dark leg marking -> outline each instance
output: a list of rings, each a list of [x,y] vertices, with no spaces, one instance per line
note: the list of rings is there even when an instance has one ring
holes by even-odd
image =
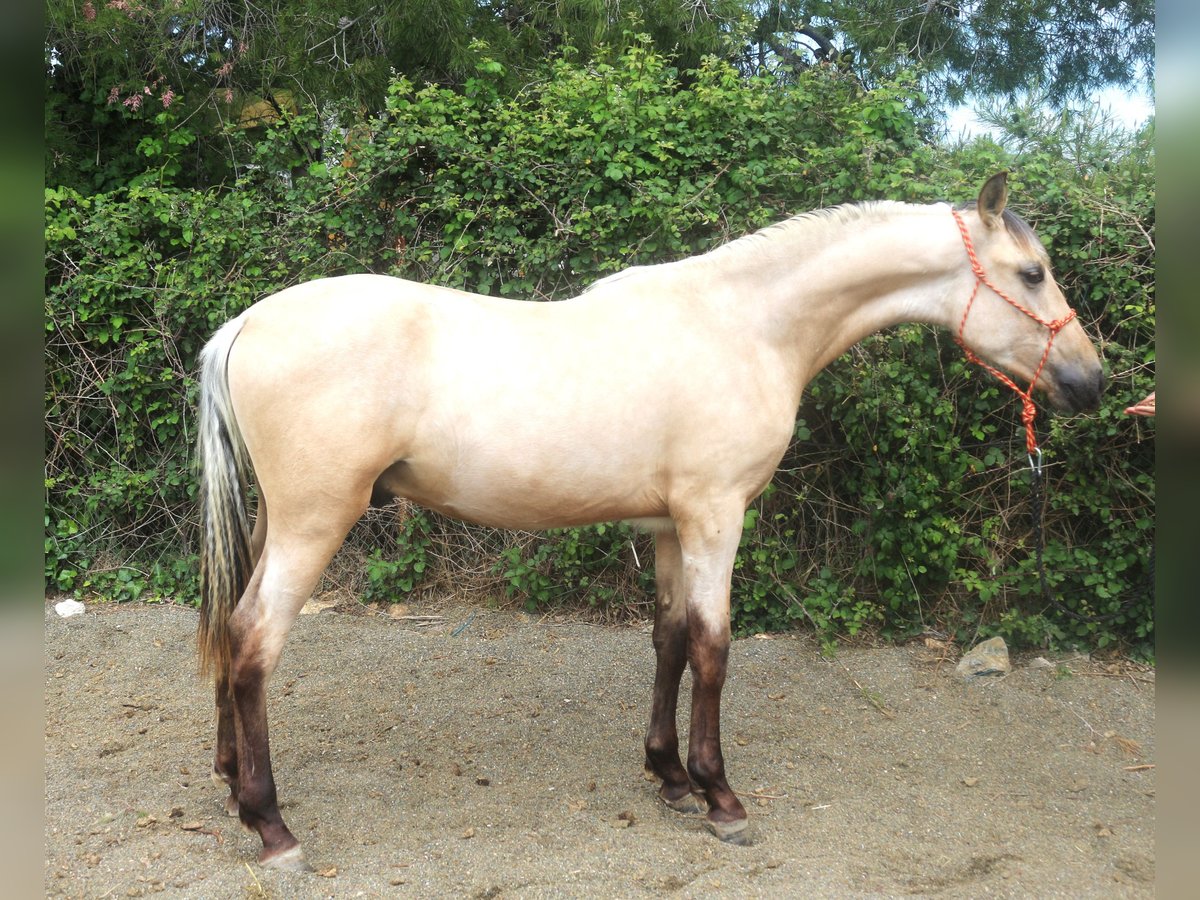
[[[276,788],[271,768],[265,697],[266,678],[260,665],[253,661],[254,653],[246,653],[246,645],[234,647],[233,696],[237,737],[238,781],[238,813],[243,824],[257,832],[262,839],[263,849],[259,857],[260,863],[286,869],[308,870],[297,840],[284,823],[278,806]]]
[[[670,807],[683,813],[703,813],[706,809],[703,800],[696,796],[686,770],[680,760],[677,727],[677,710],[678,692],[682,674],[687,662],[687,619],[682,587],[681,559],[678,540],[674,532],[660,532],[656,537],[656,588],[657,598],[653,639],[657,662],[649,726],[645,740],[647,771],[663,781],[658,795]]]
[[[703,794],[709,805],[706,824],[721,840],[738,844],[747,844],[747,812],[727,783],[720,739],[720,700],[728,663],[729,634],[705,634],[701,628],[691,628],[688,646],[688,656],[693,672],[692,713],[688,760],[688,771],[692,781]]]

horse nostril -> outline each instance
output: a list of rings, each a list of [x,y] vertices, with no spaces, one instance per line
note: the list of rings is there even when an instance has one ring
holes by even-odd
[[[1062,391],[1071,411],[1075,413],[1094,410],[1099,407],[1101,397],[1106,385],[1106,380],[1102,367],[1084,370],[1076,370],[1064,373],[1060,379]]]

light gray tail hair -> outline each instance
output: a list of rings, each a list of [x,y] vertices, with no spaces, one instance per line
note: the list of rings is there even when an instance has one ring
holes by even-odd
[[[200,353],[200,386],[197,453],[200,467],[200,589],[201,601],[197,640],[201,674],[225,678],[229,673],[231,654],[229,619],[252,574],[250,523],[246,505],[247,478],[250,466],[231,401],[227,373],[228,356],[243,324],[240,316],[226,323],[209,341]]]

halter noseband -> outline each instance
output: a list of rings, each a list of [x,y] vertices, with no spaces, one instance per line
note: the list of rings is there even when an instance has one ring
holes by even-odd
[[[1031,465],[1040,470],[1041,452],[1037,445],[1033,424],[1036,413],[1036,407],[1032,399],[1032,392],[1045,366],[1054,341],[1060,330],[1076,317],[1076,311],[1072,308],[1060,319],[1049,322],[1009,296],[989,279],[978,258],[965,223],[957,210],[951,209],[959,230],[976,280],[961,321],[956,340],[968,360],[980,366],[1010,388],[1021,400],[1023,408],[1021,416],[1026,432],[1026,443]],[[1049,337],[1040,361],[1026,390],[1021,390],[1010,377],[980,359],[967,345],[964,338],[965,325],[981,284],[987,286],[994,293],[1018,310],[1049,330]]]

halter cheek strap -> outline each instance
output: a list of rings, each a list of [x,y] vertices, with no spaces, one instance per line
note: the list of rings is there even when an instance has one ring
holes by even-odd
[[[968,360],[980,366],[1010,388],[1021,400],[1023,407],[1021,417],[1026,429],[1026,443],[1031,465],[1040,470],[1041,452],[1037,445],[1033,424],[1036,413],[1036,407],[1032,399],[1032,392],[1046,364],[1054,341],[1060,331],[1076,317],[1076,311],[1071,309],[1060,319],[1047,321],[1005,293],[989,279],[978,258],[966,225],[958,211],[951,209],[959,230],[976,280],[961,320],[956,340]],[[1007,375],[983,361],[967,345],[964,338],[965,325],[981,284],[985,286],[1012,306],[1049,330],[1049,336],[1044,351],[1027,389],[1023,390]]]

